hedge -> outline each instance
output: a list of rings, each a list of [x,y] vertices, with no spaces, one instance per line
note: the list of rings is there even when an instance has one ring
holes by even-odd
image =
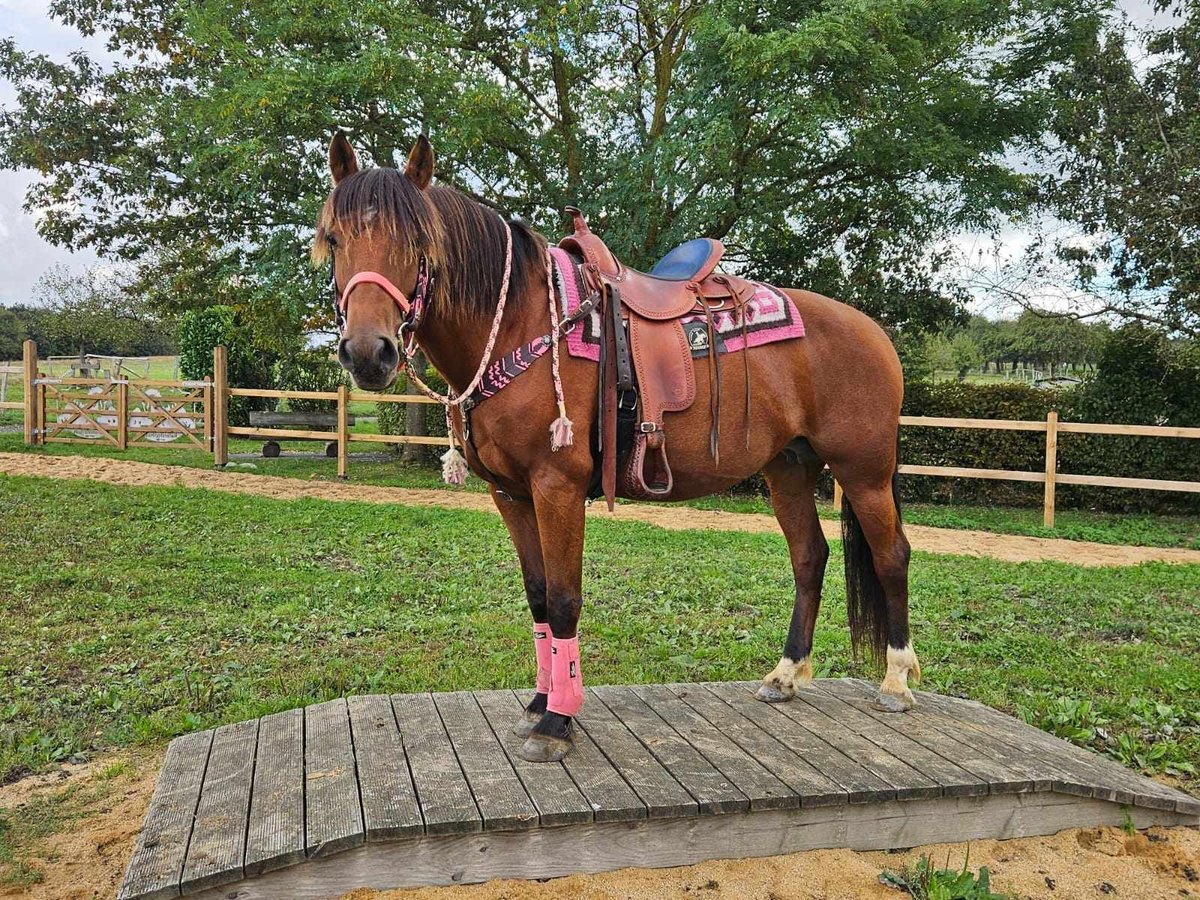
[[[177,332],[180,372],[184,379],[197,380],[213,375],[213,347],[223,344],[227,350],[227,370],[230,386],[252,388],[270,388],[276,386],[268,358],[251,346],[246,336],[248,331],[232,307],[216,305],[211,307],[187,311],[181,318]],[[248,425],[249,411],[274,408],[274,401],[268,398],[232,397],[229,404],[229,423],[236,426]]]

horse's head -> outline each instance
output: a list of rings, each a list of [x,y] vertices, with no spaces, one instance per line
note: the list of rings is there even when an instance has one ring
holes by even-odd
[[[359,388],[383,391],[395,381],[402,356],[397,337],[402,324],[413,317],[413,307],[423,305],[431,263],[429,257],[432,235],[438,221],[426,194],[433,173],[434,157],[430,142],[422,135],[412,150],[405,173],[382,167],[360,171],[354,149],[341,131],[330,144],[329,161],[334,186],[320,214],[312,252],[315,262],[331,261],[340,335],[337,353],[340,364],[351,373]]]

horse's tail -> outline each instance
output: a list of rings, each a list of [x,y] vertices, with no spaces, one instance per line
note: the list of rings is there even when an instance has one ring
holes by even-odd
[[[886,596],[874,565],[872,551],[848,497],[843,493],[841,516],[848,616],[853,650],[856,657],[860,656],[864,647],[877,663],[885,658],[888,638],[888,625]],[[892,494],[898,520],[901,512],[897,470],[892,476]]]

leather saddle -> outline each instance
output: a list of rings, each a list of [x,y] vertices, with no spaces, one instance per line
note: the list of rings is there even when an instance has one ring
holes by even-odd
[[[611,510],[617,490],[617,465],[621,465],[621,487],[625,496],[641,499],[667,499],[674,486],[667,455],[664,413],[690,409],[697,395],[692,352],[681,319],[698,313],[708,320],[711,410],[710,448],[715,460],[719,458],[720,362],[713,320],[715,312],[738,308],[755,294],[753,282],[715,271],[725,250],[720,240],[700,238],[686,242],[668,253],[647,274],[624,266],[590,228],[580,210],[568,206],[575,230],[558,245],[582,260],[583,276],[589,290],[601,293],[600,425],[601,485]],[[632,425],[632,445],[623,453],[618,446],[618,424]],[[747,377],[747,414],[749,407],[749,381]]]

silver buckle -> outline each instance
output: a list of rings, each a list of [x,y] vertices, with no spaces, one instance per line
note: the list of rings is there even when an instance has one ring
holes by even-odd
[[[640,425],[640,431],[643,433],[653,433],[659,430],[657,424],[653,422],[642,422]]]

